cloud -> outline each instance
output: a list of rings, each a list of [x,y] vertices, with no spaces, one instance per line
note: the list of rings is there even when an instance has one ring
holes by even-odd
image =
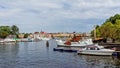
[[[106,19],[113,15],[117,13],[120,13],[120,8],[119,10],[120,5],[119,0],[105,0],[107,1],[99,0],[0,0],[0,24],[3,25],[10,25],[14,24],[19,26],[21,30],[21,32],[30,32],[29,29],[33,32],[38,30],[38,31],[42,29],[48,31],[68,31],[87,31],[85,32],[90,31],[94,25],[103,23],[105,20]],[[62,27],[64,28],[61,28]],[[86,29],[83,29],[84,28]]]
[[[0,13],[0,17],[8,17],[11,16],[9,17],[16,15],[23,10],[19,9],[4,9],[6,10],[1,10]]]

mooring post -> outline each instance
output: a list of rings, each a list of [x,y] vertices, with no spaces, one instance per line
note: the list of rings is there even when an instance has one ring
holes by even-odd
[[[47,40],[46,45],[48,48],[49,46],[49,42]]]

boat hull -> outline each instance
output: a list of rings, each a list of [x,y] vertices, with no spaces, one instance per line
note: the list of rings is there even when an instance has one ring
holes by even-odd
[[[87,50],[85,51],[80,51],[76,52],[79,54],[90,55],[96,55],[101,56],[99,55],[104,56],[111,56],[114,51],[105,51],[93,50]]]

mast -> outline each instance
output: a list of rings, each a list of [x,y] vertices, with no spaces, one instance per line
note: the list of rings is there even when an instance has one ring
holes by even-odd
[[[96,40],[96,25],[94,25],[94,40]]]

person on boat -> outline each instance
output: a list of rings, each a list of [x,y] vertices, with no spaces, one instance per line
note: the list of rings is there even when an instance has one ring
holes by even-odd
[[[68,40],[63,44],[67,45],[71,45],[71,41],[69,40]]]
[[[76,36],[72,38],[71,41],[72,42],[78,42],[82,39],[81,38],[80,36]]]

